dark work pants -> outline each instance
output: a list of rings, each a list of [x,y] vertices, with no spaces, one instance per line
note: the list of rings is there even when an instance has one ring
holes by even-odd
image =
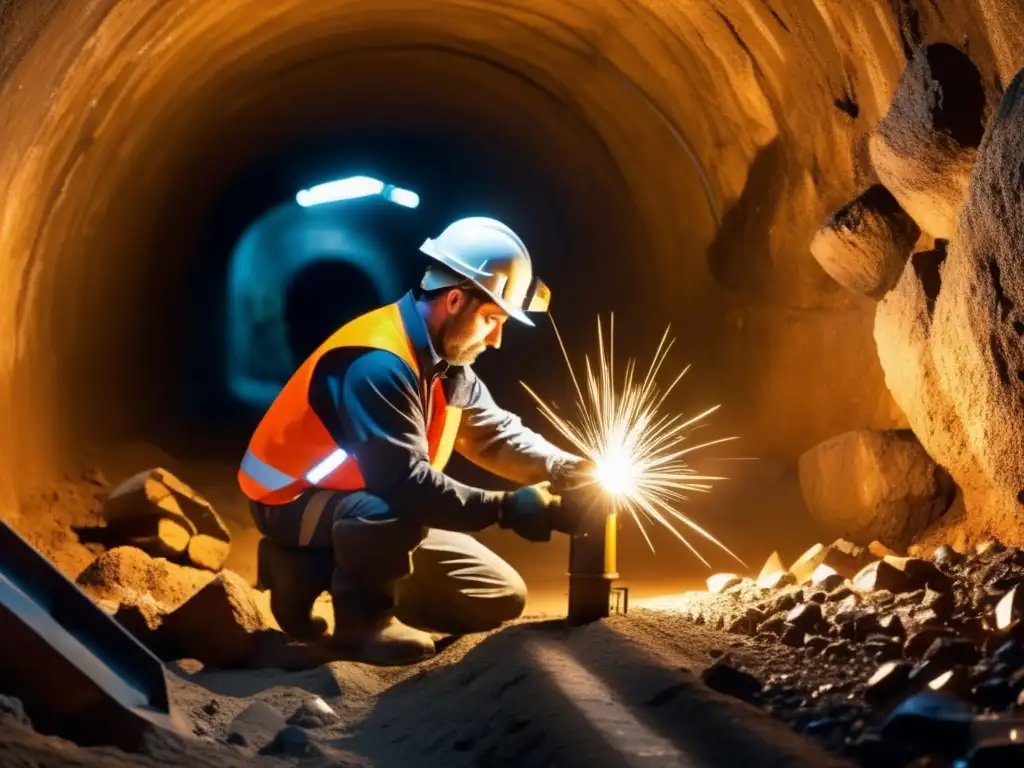
[[[284,506],[251,505],[256,528],[279,545],[290,548],[334,549],[335,568],[354,581],[388,580],[403,576],[397,590],[396,616],[404,623],[424,630],[455,634],[488,631],[520,616],[526,601],[526,586],[520,575],[504,560],[467,534],[420,527],[399,519],[382,499],[369,493],[311,490]]]

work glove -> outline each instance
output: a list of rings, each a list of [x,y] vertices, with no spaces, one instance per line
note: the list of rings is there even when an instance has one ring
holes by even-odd
[[[507,494],[503,501],[499,527],[510,530],[526,540],[537,542],[545,542],[550,541],[552,530],[556,529],[562,499],[551,492],[549,483],[545,482],[535,485],[525,486]]]
[[[552,490],[556,493],[561,494],[571,490],[577,489],[589,481],[593,474],[594,466],[592,461],[571,455],[553,460],[549,470],[549,476]]]

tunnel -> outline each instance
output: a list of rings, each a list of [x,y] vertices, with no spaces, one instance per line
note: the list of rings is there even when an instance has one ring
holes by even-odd
[[[216,454],[225,488],[259,413],[231,394],[227,293],[233,252],[252,223],[293,202],[297,190],[343,175],[366,172],[417,192],[423,201],[378,243],[399,275],[373,297],[391,301],[419,275],[418,244],[460,215],[494,215],[520,232],[553,294],[551,316],[577,363],[595,346],[596,319],[615,313],[617,343],[632,356],[648,358],[666,325],[676,339],[671,364],[692,366],[678,392],[679,407],[694,411],[720,404],[711,429],[740,437],[730,456],[757,461],[735,466],[752,493],[717,514],[720,532],[755,518],[770,529],[799,503],[793,462],[805,449],[846,430],[906,428],[907,420],[887,390],[873,340],[874,303],[842,289],[809,254],[810,239],[823,219],[873,180],[866,138],[885,113],[900,73],[917,45],[951,39],[967,48],[989,88],[1001,90],[1021,63],[1013,9],[994,0],[955,10],[924,2],[811,3],[765,0],[641,3],[528,0],[474,4],[459,0],[366,4],[332,1],[132,3],[53,0],[7,3],[0,17],[0,83],[3,277],[0,496],[7,507],[100,452],[139,440],[177,455]],[[546,326],[509,332],[500,354],[485,356],[477,367],[501,403],[538,428],[544,425],[520,380],[560,402],[571,396],[556,337]],[[327,260],[274,288],[307,334],[286,344],[299,357],[334,318],[327,296],[372,295],[368,274]]]
[[[548,749],[554,765],[582,759],[580,729],[618,726],[662,750],[643,722],[666,736],[771,761],[805,754],[807,729],[835,726],[816,706],[854,707],[884,653],[914,660],[955,645],[957,684],[968,662],[1006,673],[974,697],[974,709],[1024,707],[1023,627],[1024,536],[1024,265],[1019,256],[1024,158],[1024,6],[1009,0],[376,0],[7,0],[0,4],[0,536],[16,557],[0,550],[0,610],[13,566],[64,591],[52,603],[73,624],[137,650],[161,697],[160,666],[55,573],[64,574],[157,655],[177,641],[224,654],[207,677],[178,665],[172,699],[187,694],[196,734],[224,734],[243,702],[275,686],[319,690],[352,720],[354,746],[406,766],[406,749],[418,749],[517,766]],[[496,217],[520,235],[552,296],[549,314],[533,327],[508,323],[501,345],[473,365],[499,404],[566,449],[526,387],[562,414],[573,411],[574,383],[614,324],[615,353],[645,366],[667,332],[666,378],[686,370],[663,407],[682,418],[708,411],[692,440],[735,438],[694,454],[691,465],[717,482],[686,500],[684,512],[736,554],[691,537],[706,564],[661,526],[643,532],[623,513],[618,541],[618,573],[649,610],[561,634],[519,626],[443,647],[429,674],[319,671],[275,678],[249,641],[276,627],[255,566],[260,537],[235,476],[252,431],[293,370],[338,326],[413,289],[428,262],[419,247],[460,217]],[[127,480],[159,466],[211,502],[230,533],[230,556],[213,568],[178,552],[180,572],[148,555],[111,554],[112,500]],[[538,547],[494,526],[476,536],[521,572],[530,589],[527,609],[565,614],[568,536]],[[369,177],[417,195],[413,206],[379,194],[308,207],[299,192],[344,177]],[[197,606],[217,590],[258,625],[212,630]],[[764,717],[749,727],[718,693],[763,705],[801,735],[777,736]],[[728,661],[724,646],[762,649],[751,675],[726,667],[733,689],[706,693]],[[478,487],[508,491],[515,486],[454,455],[448,473]],[[102,580],[145,572],[148,602],[132,603]],[[851,617],[853,592],[883,596],[868,621]],[[538,737],[536,702],[566,706]],[[594,726],[613,687],[623,706]],[[448,697],[474,716],[450,718]],[[382,747],[382,722],[396,741]]]

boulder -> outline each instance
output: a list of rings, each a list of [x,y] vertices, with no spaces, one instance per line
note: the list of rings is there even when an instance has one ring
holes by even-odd
[[[986,479],[997,489],[1024,503],[1024,270],[1024,261],[1020,256],[1020,244],[1024,238],[1024,173],[1024,72],[1019,73],[1008,87],[978,152],[968,196],[958,224],[958,236],[951,243],[942,274],[942,288],[937,299],[931,335],[932,353],[940,386],[952,402],[958,418],[965,426],[966,443]],[[1002,521],[1008,541],[1019,539],[1024,510],[1020,502]]]
[[[214,571],[220,571],[230,551],[231,538],[228,528],[210,503],[185,483],[165,469],[158,468],[151,471],[152,475],[166,486],[175,497],[182,511],[196,529],[188,545],[188,558],[194,565]]]
[[[967,194],[973,164],[984,130],[985,95],[980,73],[968,56],[951,45],[939,43],[920,47],[906,67],[897,85],[888,111],[869,138],[869,154],[879,179],[923,230],[936,238],[951,238],[956,229],[957,216]]]
[[[179,479],[165,469],[155,468],[138,473],[127,479],[111,492],[105,502],[103,512],[110,534],[122,543],[133,545],[155,556],[174,557],[185,555],[194,565],[214,571],[221,570],[230,550],[230,535],[226,526],[209,503]]]
[[[874,337],[887,388],[905,415],[916,436],[932,458],[949,472],[961,487],[966,488],[986,484],[967,446],[966,431],[950,397],[942,390],[932,357],[931,338],[935,306],[942,288],[942,268],[947,256],[947,241],[937,241],[935,249],[912,254],[896,286],[878,304],[875,316]]]
[[[895,286],[920,234],[918,226],[883,185],[875,184],[833,213],[820,228],[810,246],[811,254],[827,274],[846,289],[878,300]]]
[[[874,539],[892,548],[906,548],[914,538],[947,510],[955,497],[956,489],[951,477],[935,463],[909,430],[878,431],[860,430],[845,433],[824,442],[804,453],[798,463],[800,486],[810,514],[844,537],[866,545]]]
[[[111,492],[104,503],[103,512],[111,536],[120,542],[137,547],[152,555],[170,557],[181,555],[187,550],[189,541],[196,530],[195,526],[184,514],[176,499],[163,484],[151,476],[150,471],[130,477]]]
[[[259,608],[252,590],[242,577],[232,571],[224,570],[191,599],[164,618],[161,630],[162,638],[179,658],[191,658],[216,668],[235,668],[248,666],[261,653],[260,634],[272,628]]]

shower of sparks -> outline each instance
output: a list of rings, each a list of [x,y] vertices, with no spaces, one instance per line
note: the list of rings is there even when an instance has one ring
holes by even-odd
[[[675,508],[687,499],[686,492],[707,492],[711,490],[710,482],[726,478],[698,474],[684,458],[698,450],[734,439],[729,437],[693,445],[688,444],[689,433],[720,406],[715,406],[687,420],[661,411],[664,401],[689,368],[684,368],[662,392],[655,380],[675,339],[668,339],[669,329],[665,330],[646,375],[639,379],[634,359],[627,360],[620,384],[615,379],[614,354],[614,318],[612,314],[606,353],[604,332],[598,317],[598,362],[596,371],[586,356],[585,396],[556,326],[555,332],[577,393],[578,421],[572,422],[562,418],[527,385],[522,385],[537,402],[542,413],[552,424],[594,467],[592,475],[583,485],[597,487],[616,512],[628,512],[636,522],[653,553],[654,547],[644,525],[644,519],[667,528],[706,565],[710,565],[673,523],[681,523],[715,544],[738,561],[743,561],[709,533]]]

